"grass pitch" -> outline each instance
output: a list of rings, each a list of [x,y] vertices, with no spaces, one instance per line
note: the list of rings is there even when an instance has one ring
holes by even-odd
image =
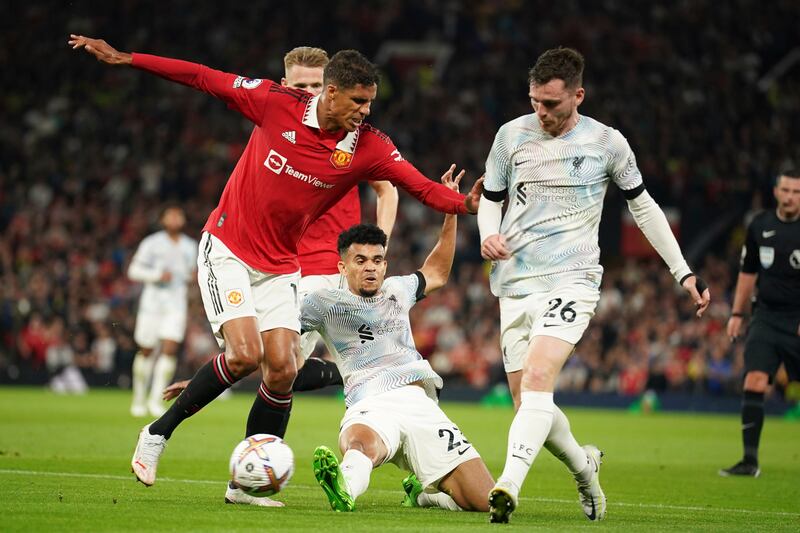
[[[374,472],[368,492],[358,499],[355,514],[332,513],[321,489],[316,484],[310,467],[313,448],[322,443],[336,450],[338,426],[344,407],[338,400],[297,395],[287,438],[296,455],[296,472],[288,488],[276,497],[287,503],[284,509],[265,509],[223,504],[229,454],[241,437],[252,397],[242,393],[227,401],[217,401],[183,424],[175,433],[160,462],[158,482],[151,489],[135,482],[128,466],[139,428],[145,423],[128,416],[129,394],[121,391],[92,391],[84,397],[64,397],[36,389],[0,388],[0,531],[109,531],[114,530],[267,531],[431,531],[516,530],[571,531],[588,528],[633,531],[800,531],[800,424],[768,417],[762,439],[762,476],[758,479],[719,478],[716,471],[735,462],[740,456],[739,417],[680,414],[633,415],[617,411],[566,409],[578,441],[595,443],[607,453],[600,477],[609,502],[607,520],[592,524],[581,513],[573,481],[563,466],[544,449],[537,459],[523,489],[520,506],[508,525],[488,525],[486,514],[400,508],[402,471],[389,464]],[[476,446],[495,477],[502,470],[507,430],[513,416],[511,409],[492,409],[464,404],[444,404],[444,409]]]

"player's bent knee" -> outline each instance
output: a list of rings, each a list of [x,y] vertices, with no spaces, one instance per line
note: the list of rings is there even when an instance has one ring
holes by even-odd
[[[387,459],[388,451],[385,444],[379,435],[369,427],[362,424],[355,424],[346,428],[340,436],[339,440],[340,450],[344,453],[350,450],[358,451],[365,455],[372,461],[375,467],[381,464]]]
[[[251,359],[237,358],[231,358],[230,360],[226,360],[228,367],[235,377],[238,379],[245,377],[255,371],[259,366],[257,362]]]
[[[439,485],[440,490],[450,495],[453,499],[463,510],[468,511],[487,512],[489,508],[487,496],[494,485],[494,481],[485,464],[481,458],[474,458],[460,465],[442,479]]]
[[[373,441],[355,440],[351,440],[345,447],[345,452],[348,450],[355,450],[360,452],[372,461],[374,466],[380,465],[384,462],[386,453],[384,447],[378,443]]]
[[[769,383],[769,376],[766,372],[758,371],[751,371],[746,374],[743,387],[745,391],[761,393],[766,391]]]
[[[265,380],[270,387],[279,390],[290,390],[297,375],[297,369],[293,360],[281,367],[269,367],[269,371]]]
[[[556,373],[552,371],[552,369],[526,362],[526,363],[523,369],[522,386],[523,389],[532,390],[549,390],[549,389],[554,381]]]
[[[226,354],[226,362],[230,370],[237,378],[241,378],[250,374],[258,368],[263,357],[263,349],[260,342],[244,342],[230,346]]]

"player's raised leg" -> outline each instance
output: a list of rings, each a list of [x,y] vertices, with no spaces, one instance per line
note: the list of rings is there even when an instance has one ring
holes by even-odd
[[[553,420],[550,431],[544,444],[547,449],[566,466],[575,479],[583,512],[589,520],[599,520],[605,518],[606,499],[599,482],[599,471],[603,454],[595,445],[580,446],[572,434],[567,416],[554,404]]]
[[[166,441],[181,422],[197,412],[241,378],[247,376],[258,367],[259,361],[263,356],[263,346],[257,329],[255,317],[244,317],[231,320],[225,323],[222,331],[225,337],[226,351],[212,358],[209,362],[199,369],[186,388],[167,411],[160,418],[149,425],[140,433],[139,441],[132,462],[132,469],[137,478],[146,485],[150,486],[155,482],[158,460],[163,449],[157,454],[145,454],[141,451],[150,447],[147,443],[157,438]]]
[[[385,461],[389,452],[386,445],[376,431],[363,424],[353,424],[346,427],[340,435],[339,445],[344,457],[340,465],[333,452],[324,446],[320,446],[315,450],[313,464],[315,477],[325,493],[333,510],[339,512],[347,512],[355,510],[355,500],[368,489],[372,469]]]

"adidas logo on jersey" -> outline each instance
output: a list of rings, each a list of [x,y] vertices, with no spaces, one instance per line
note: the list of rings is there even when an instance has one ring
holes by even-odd
[[[283,137],[287,140],[293,144],[296,144],[296,132],[293,130],[289,130],[291,131],[286,131],[282,133],[282,137]]]
[[[359,337],[361,340],[361,344],[374,340],[374,335],[370,327],[363,323],[358,329]]]

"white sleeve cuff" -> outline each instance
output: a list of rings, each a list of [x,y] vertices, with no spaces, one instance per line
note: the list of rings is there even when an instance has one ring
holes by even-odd
[[[668,266],[672,275],[678,282],[692,272],[683,256],[677,241],[674,236],[665,215],[658,205],[645,189],[644,191],[635,198],[627,201],[629,209],[637,225]]]
[[[499,233],[502,219],[502,212],[503,202],[495,202],[488,199],[483,194],[480,198],[477,219],[480,236],[480,242],[483,243],[488,237]]]

